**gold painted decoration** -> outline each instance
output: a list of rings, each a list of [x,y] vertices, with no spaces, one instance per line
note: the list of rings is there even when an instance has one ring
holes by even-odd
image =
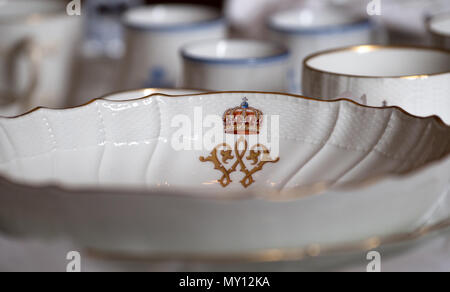
[[[200,162],[210,162],[214,164],[214,169],[218,170],[222,173],[222,177],[218,181],[222,187],[226,187],[232,183],[231,174],[239,170],[245,175],[240,182],[243,187],[247,188],[255,182],[253,175],[262,170],[265,164],[278,162],[280,158],[273,159],[271,158],[269,149],[265,146],[259,143],[249,148],[246,135],[258,135],[262,119],[263,113],[255,108],[249,107],[247,98],[244,98],[241,106],[226,110],[223,116],[224,126],[224,132],[227,134],[241,135],[233,147],[226,143],[222,143],[218,145],[213,149],[208,157],[200,156]]]
[[[244,173],[244,177],[240,182],[245,189],[255,182],[253,175],[258,172],[261,171],[266,163],[275,163],[279,161],[279,158],[272,160],[270,156],[270,152],[263,144],[257,144],[249,149],[247,140],[243,137],[241,137],[235,144],[234,149],[226,143],[220,144],[214,148],[208,157],[200,157],[200,162],[212,162],[214,165],[214,169],[218,170],[222,172],[222,177],[218,180],[222,187],[227,187],[232,181],[230,175],[238,170],[236,169],[240,166],[240,172]],[[246,164],[246,162],[254,168],[249,169]],[[235,160],[233,164],[229,164],[231,160]],[[242,150],[239,150],[241,145],[243,145]],[[227,168],[228,164],[231,167]]]

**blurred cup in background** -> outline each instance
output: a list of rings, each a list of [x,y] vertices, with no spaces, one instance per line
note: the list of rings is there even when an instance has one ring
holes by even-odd
[[[328,6],[315,9],[305,8],[288,10],[276,13],[269,18],[268,22],[271,38],[284,44],[291,50],[291,58],[289,72],[289,91],[293,93],[301,93],[302,65],[304,58],[313,53],[324,50],[342,47],[372,43],[374,39],[374,27],[367,17],[352,12],[343,8],[338,7],[332,8]]]
[[[199,88],[207,90],[228,91],[244,90],[255,91],[264,91],[283,92],[287,90],[287,70],[289,55],[289,51],[283,46],[276,43],[254,40],[231,39],[227,40],[212,40],[197,42],[184,46],[181,51],[184,66],[183,73],[183,87],[188,88]]]
[[[5,0],[0,2],[0,115],[7,116],[19,115],[37,106],[52,107],[64,107],[71,84],[72,65],[75,59],[82,30],[82,21],[80,16],[67,16],[66,11],[66,4],[69,2],[53,0]]]
[[[83,3],[86,16],[86,38],[84,46],[84,54],[89,57],[98,57],[105,56],[114,59],[118,59],[122,58],[125,50],[124,33],[121,18],[124,12],[133,7],[137,7],[145,2],[144,0],[84,0]]]
[[[311,97],[326,99],[348,98],[365,105],[377,107],[398,106],[412,114],[420,117],[435,115],[440,116],[446,123],[450,124],[450,51],[420,47],[404,46],[376,46],[359,46],[321,52],[307,58],[304,62],[303,82],[304,94]]]
[[[428,29],[431,35],[432,39],[433,46],[435,46],[444,49],[450,49],[450,12],[447,13],[439,14],[432,17],[428,22]]]
[[[446,0],[390,0],[388,1],[380,1],[382,13],[379,17],[386,29],[389,36],[389,43],[392,45],[407,45],[422,46],[427,45],[428,41],[425,20],[437,14],[450,9],[450,1]]]
[[[227,31],[226,24],[220,12],[213,8],[194,5],[171,4],[145,6],[131,9],[123,16],[123,22],[126,28],[126,38],[127,45],[122,74],[121,78],[122,88],[127,89],[146,87],[172,88],[177,86],[181,65],[181,61],[179,57],[179,50],[183,45],[194,41],[207,39],[224,38]]]

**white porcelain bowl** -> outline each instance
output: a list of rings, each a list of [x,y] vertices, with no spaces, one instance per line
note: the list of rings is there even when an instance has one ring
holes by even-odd
[[[437,162],[450,154],[450,128],[436,117],[416,118],[397,108],[378,109],[361,106],[346,100],[328,102],[281,94],[244,92],[230,92],[186,95],[176,97],[160,94],[133,101],[117,101],[97,100],[83,107],[65,110],[41,109],[19,118],[0,120],[0,190],[0,231],[17,236],[48,238],[65,235],[81,246],[111,251],[189,254],[234,253],[257,249],[340,243],[414,229],[425,214],[434,207],[449,182],[450,159]],[[241,103],[244,96],[250,105],[264,115],[263,123],[269,123],[270,117],[279,116],[279,132],[269,135],[271,139],[280,136],[279,162],[273,157],[251,176],[255,181],[245,188],[241,164],[231,176],[232,182],[225,187],[218,182],[223,174],[208,158],[213,154],[208,150],[174,150],[171,145],[172,136],[180,130],[171,123],[173,117],[193,117],[193,113],[201,108],[204,117],[223,113]],[[223,152],[219,151],[221,165],[227,168],[240,158],[249,171],[253,166],[250,139],[246,153],[230,151],[234,156],[226,165]],[[301,196],[311,195],[319,191],[323,195],[278,202],[287,195]],[[347,183],[366,186],[350,191],[337,187]],[[376,185],[366,185],[379,176],[393,176]],[[326,190],[333,185],[336,189]]]

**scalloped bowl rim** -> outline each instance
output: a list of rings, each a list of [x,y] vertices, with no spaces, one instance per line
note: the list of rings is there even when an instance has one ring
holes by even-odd
[[[153,187],[147,188],[141,193],[133,195],[155,195],[159,192],[173,197],[214,200],[242,200],[255,198],[270,201],[278,201],[295,200],[322,194],[331,190],[337,191],[341,190],[348,191],[356,191],[376,184],[387,179],[408,177],[421,172],[445,160],[450,158],[450,153],[440,159],[428,162],[404,174],[384,174],[369,177],[356,182],[352,182],[341,186],[334,186],[325,181],[310,186],[294,188],[280,191],[268,190],[263,187],[244,193],[236,191],[223,192],[213,197],[193,194],[199,190],[191,187],[190,192],[180,187],[172,187],[170,191]],[[119,91],[104,95],[102,97],[94,99],[82,105],[60,109],[55,109],[44,107],[37,107],[23,114],[12,117],[0,117],[0,119],[18,119],[32,114],[41,110],[48,110],[57,112],[61,112],[84,107],[99,101],[106,101],[112,103],[123,103],[133,101],[139,101],[158,96],[169,97],[173,98],[182,97],[205,96],[219,94],[271,94],[285,96],[326,103],[348,102],[364,108],[379,110],[392,109],[412,118],[424,120],[433,120],[443,127],[450,129],[450,125],[447,125],[439,116],[435,115],[421,117],[410,113],[398,106],[375,107],[361,104],[353,100],[345,98],[341,98],[332,100],[325,100],[287,93],[258,91],[215,91],[199,93],[174,95],[166,94],[155,92],[143,97],[126,100],[108,100],[107,97],[112,95],[124,93],[138,92],[148,90],[167,90],[160,88],[142,88],[142,89]],[[61,183],[31,183],[17,182],[0,174],[0,180],[10,184],[16,185],[33,189],[51,189],[65,192],[80,191],[89,191],[93,192],[106,191],[111,194],[119,191],[130,190],[129,187],[120,188],[114,187],[114,190],[108,186],[92,187],[70,187]],[[182,195],[178,193],[181,189],[185,192]]]

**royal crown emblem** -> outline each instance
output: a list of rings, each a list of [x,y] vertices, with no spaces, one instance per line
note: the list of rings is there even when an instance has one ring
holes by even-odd
[[[260,125],[262,124],[263,113],[259,110],[249,106],[248,99],[244,97],[242,102],[240,106],[226,110],[223,116],[225,134],[250,135],[255,135],[259,134]]]
[[[258,143],[250,147],[246,137],[248,135],[256,135],[260,134],[260,127],[263,121],[263,115],[262,111],[249,106],[248,99],[244,97],[240,106],[226,110],[223,116],[225,134],[232,134],[240,136],[233,147],[226,143],[222,143],[218,145],[213,149],[208,157],[200,156],[200,162],[210,162],[214,164],[214,169],[218,170],[222,173],[222,177],[218,181],[222,187],[226,187],[232,183],[231,174],[235,172],[239,169],[245,176],[240,182],[243,187],[247,188],[255,182],[253,175],[262,170],[265,164],[278,162],[280,158],[272,159],[268,148],[262,144]],[[251,164],[252,168],[248,168],[247,164]]]

